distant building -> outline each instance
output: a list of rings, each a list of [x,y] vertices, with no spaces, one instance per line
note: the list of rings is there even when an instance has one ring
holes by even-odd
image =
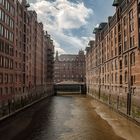
[[[70,81],[81,82],[85,82],[85,58],[84,51],[80,50],[78,54],[77,55],[69,54],[63,54],[59,56],[58,57],[58,52],[56,52],[56,56],[54,66],[54,82],[57,83],[64,81]]]

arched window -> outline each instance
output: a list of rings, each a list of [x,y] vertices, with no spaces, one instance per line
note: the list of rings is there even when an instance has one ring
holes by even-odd
[[[122,84],[122,75],[120,75],[120,84]]]
[[[126,67],[127,65],[127,59],[128,61],[127,55],[125,55],[124,59],[124,63]]]
[[[135,53],[133,51],[130,55],[130,63],[131,65],[135,65]]]
[[[126,70],[125,73],[125,82],[127,82],[128,74]]]

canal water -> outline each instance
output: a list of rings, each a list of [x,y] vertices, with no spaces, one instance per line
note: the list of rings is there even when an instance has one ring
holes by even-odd
[[[84,96],[80,95],[67,95],[56,96],[48,98],[28,109],[5,121],[0,124],[0,140],[125,140],[123,139],[132,140],[140,140],[140,127],[139,127],[125,118],[114,112],[106,106],[89,97]]]

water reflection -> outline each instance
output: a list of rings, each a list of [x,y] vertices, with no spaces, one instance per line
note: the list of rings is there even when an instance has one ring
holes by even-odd
[[[95,107],[93,107],[90,101],[91,99],[87,98],[84,96],[57,96],[52,98],[51,99],[51,100],[44,105],[41,109],[34,114],[32,122],[30,124],[22,134],[23,135],[28,133],[28,135],[23,139],[32,140],[107,140],[111,138],[111,140],[121,140],[123,139],[115,134],[115,133],[109,124],[98,115],[97,114],[95,110]],[[29,134],[29,130],[33,130],[30,132]],[[19,137],[17,135],[16,139]]]
[[[138,140],[138,134],[140,137],[139,131],[140,133],[140,128],[135,125],[109,109],[103,105],[99,103],[88,97],[82,96],[55,96],[57,97],[52,97],[49,101],[42,103],[39,108],[34,110],[34,114],[33,114],[31,123],[29,124],[27,128],[15,137],[14,140],[20,139],[20,140],[24,139],[25,140],[110,140],[108,139],[115,140],[121,140],[125,139],[134,140]],[[127,133],[131,131],[128,130],[132,130],[130,134],[127,135],[130,137],[126,137]],[[129,127],[130,125],[131,123],[131,127]]]

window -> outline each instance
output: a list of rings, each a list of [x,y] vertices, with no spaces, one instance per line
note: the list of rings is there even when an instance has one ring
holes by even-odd
[[[14,36],[12,32],[10,32],[9,35],[9,39],[12,43],[14,40]]]
[[[119,35],[118,40],[119,43],[121,43],[121,35]]]
[[[5,57],[5,65],[4,63],[6,69],[7,68],[8,68],[9,59]]]
[[[102,82],[104,85],[104,78],[102,78]]]
[[[10,83],[13,83],[13,75],[11,73],[10,78]]]
[[[10,87],[10,92],[12,95],[13,91],[13,87]]]
[[[122,84],[122,75],[120,75],[120,84]]]
[[[119,49],[119,55],[121,55],[122,51],[122,46],[120,44]]]
[[[6,28],[5,30],[4,33],[5,31],[4,37],[7,39],[9,39],[9,32]]]
[[[134,52],[130,54],[130,63],[131,65],[135,65],[135,53]]]
[[[129,20],[131,21],[133,18],[133,8],[129,13]]]
[[[107,77],[107,81],[109,84],[109,73]]]
[[[114,33],[116,36],[116,28],[115,26]]]
[[[0,23],[0,36],[4,36],[4,28]]]
[[[12,15],[13,17],[15,13],[15,12],[14,8],[11,6],[10,8],[10,12]]]
[[[8,74],[5,74],[5,83],[8,83]]]
[[[0,84],[4,83],[3,82],[3,75],[4,74],[0,73]]]
[[[134,79],[133,78],[135,77],[131,76],[131,86],[135,85],[134,84]]]
[[[127,36],[127,33],[125,29],[124,31],[124,36],[125,40]]]
[[[126,67],[128,63],[128,58],[126,54],[125,56],[124,59],[124,63]]]
[[[127,49],[127,41],[124,41],[124,51],[128,50]]]
[[[2,96],[3,92],[3,88],[0,88],[0,96]]]
[[[3,67],[3,56],[0,56],[0,67]]]
[[[122,69],[122,60],[120,60],[120,69]]]
[[[15,80],[17,83],[17,73],[15,76]]]
[[[121,26],[119,22],[118,27],[118,32],[122,31],[121,30]]]
[[[4,43],[1,39],[0,41],[0,52],[3,52],[4,50]]]
[[[126,22],[126,17],[123,18],[124,27],[126,25],[127,21]]]
[[[128,74],[126,70],[125,73],[125,84],[128,80]]]
[[[115,36],[115,46],[117,43],[117,38]]]
[[[134,47],[135,41],[134,36],[130,37],[130,48]]]
[[[115,60],[115,68],[117,71],[117,60]]]
[[[8,94],[8,87],[5,87],[5,93]]]
[[[0,0],[0,5],[1,3],[4,7],[5,0]]]
[[[4,21],[4,13],[0,8],[0,20],[3,21]]]
[[[133,32],[134,30],[134,22],[131,22],[129,26],[130,28],[130,32]]]
[[[113,72],[113,60],[111,63],[111,68]]]
[[[113,77],[114,77],[112,73],[111,77],[112,85],[113,83]]]
[[[11,56],[15,55],[13,54],[14,52],[13,48],[14,47],[10,46],[10,56]]]
[[[117,54],[117,47],[115,47],[115,57]]]
[[[5,53],[8,54],[9,54],[9,44],[5,44]]]
[[[13,30],[14,28],[14,22],[11,18],[10,20],[10,26]]]
[[[111,38],[113,38],[113,31],[111,31]]]
[[[117,83],[117,78],[118,80],[117,76],[118,77],[117,73],[115,73],[115,83]]]
[[[11,58],[9,65],[10,65],[10,69],[13,69],[13,60]]]

